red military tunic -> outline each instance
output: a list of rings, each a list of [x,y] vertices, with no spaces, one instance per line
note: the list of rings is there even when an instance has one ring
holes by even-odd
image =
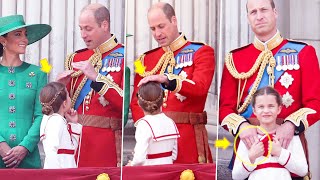
[[[98,62],[100,62],[107,56],[113,56],[114,58],[109,65],[113,66],[116,64],[119,66],[118,70],[114,72],[110,71],[107,76],[102,75],[98,76],[105,80],[98,82],[92,82],[91,85],[92,89],[91,90],[76,110],[81,115],[79,120],[83,127],[82,134],[79,146],[80,152],[77,156],[76,161],[79,157],[79,167],[116,167],[121,162],[121,131],[122,123],[123,80],[124,68],[123,55],[112,52],[123,47],[120,43],[119,45],[113,35],[109,40],[104,43],[97,48],[95,50],[99,49],[102,54],[101,59],[99,58]],[[88,60],[94,53],[93,50],[85,49],[77,52],[66,60],[66,69],[72,69],[71,62],[76,62]],[[72,78],[67,87],[74,106],[74,101],[73,97],[77,96],[76,90],[85,76],[82,73],[80,76]],[[118,91],[114,88],[107,88],[111,85],[118,86]],[[114,59],[119,58],[123,58],[120,65],[120,61],[114,61]],[[99,70],[106,67],[103,63]]]
[[[297,126],[296,133],[302,132],[320,119],[320,95],[320,74],[318,61],[315,50],[312,46],[297,42],[289,41],[292,43],[296,43],[305,45],[299,53],[298,56],[300,69],[285,70],[279,79],[274,83],[274,87],[282,96],[284,105],[281,112],[278,116],[278,118],[288,120],[292,122]],[[220,98],[219,117],[219,121],[224,127],[235,135],[236,134],[241,123],[247,121],[242,117],[237,115],[237,105],[238,91],[241,91],[244,85],[244,80],[242,80],[240,88],[238,89],[239,80],[233,77],[225,64],[222,77]],[[259,55],[264,48],[263,43],[256,39],[255,42],[244,47],[232,51],[232,56],[235,68],[239,73],[244,72],[248,72],[254,65]],[[278,32],[268,43],[268,49],[271,50],[274,56],[288,41],[288,40],[282,38]],[[240,103],[241,106],[248,94],[249,88],[257,77],[258,69],[252,76],[248,78],[246,83]],[[291,49],[284,49],[290,54]],[[273,71],[277,71],[275,67]],[[253,113],[251,117],[254,117]]]
[[[204,127],[206,120],[206,116],[201,116],[203,112],[209,88],[211,84],[214,72],[215,63],[214,60],[214,50],[210,47],[202,44],[200,48],[195,52],[192,59],[192,65],[183,67],[180,75],[187,78],[187,80],[182,80],[178,78],[175,91],[167,91],[166,96],[167,98],[164,103],[162,110],[165,114],[175,121],[181,136],[178,140],[178,156],[175,163],[197,163],[200,161],[199,157],[199,153],[197,149],[197,145],[208,155],[206,160],[202,158],[201,162],[205,162],[212,161],[210,152],[207,141],[201,143],[196,141],[196,136],[201,137],[195,134],[198,127],[187,122],[181,122],[185,120],[189,122],[188,117],[181,121],[178,120],[186,116],[184,115],[190,116],[190,114],[201,115],[200,119],[205,119],[205,122],[202,122],[203,128],[203,136],[207,137],[207,133]],[[144,56],[143,62],[147,72],[153,69],[161,58],[166,53],[165,48],[160,47],[146,53]],[[133,120],[136,121],[144,116],[142,109],[138,106],[136,94],[139,91],[137,86],[139,82],[143,77],[136,73],[134,81],[134,89],[130,106],[132,111]],[[185,38],[183,34],[170,45],[170,48],[173,52],[175,56],[185,48],[192,43]],[[153,73],[151,74],[160,74],[161,68]],[[187,81],[191,80],[195,83],[193,84]],[[168,75],[170,81],[170,75]]]

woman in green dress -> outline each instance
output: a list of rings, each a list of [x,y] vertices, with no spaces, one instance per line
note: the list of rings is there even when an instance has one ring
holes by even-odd
[[[1,59],[0,64],[0,157],[0,168],[41,168],[39,152],[37,145],[39,141],[39,130],[42,117],[41,106],[39,100],[39,94],[41,90],[47,83],[47,75],[39,69],[40,67],[24,62],[20,59],[19,55],[25,53],[27,45],[31,44],[39,40],[48,34],[52,30],[49,25],[43,24],[25,25],[23,16],[19,15],[0,17],[0,55]]]

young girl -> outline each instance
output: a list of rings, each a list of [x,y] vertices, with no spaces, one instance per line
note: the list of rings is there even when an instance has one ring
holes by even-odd
[[[179,137],[179,133],[174,121],[161,112],[161,107],[163,103],[163,92],[159,84],[154,82],[148,82],[148,83],[141,85],[137,95],[138,97],[138,102],[139,106],[143,109],[145,116],[137,121],[135,124],[136,128],[135,137],[136,141],[136,145],[134,151],[134,157],[131,163],[132,166],[143,165],[149,165],[172,164],[177,156],[177,138]]]
[[[306,175],[308,171],[308,167],[304,151],[299,136],[294,136],[287,149],[282,148],[280,143],[275,135],[276,129],[279,125],[276,124],[277,116],[281,111],[282,99],[278,92],[274,89],[270,87],[264,87],[256,92],[253,96],[252,105],[253,107],[253,111],[260,123],[260,127],[266,130],[269,134],[272,140],[272,142],[267,143],[268,139],[261,130],[257,129],[260,141],[255,142],[249,150],[246,147],[242,141],[240,141],[232,175],[233,179],[244,179],[248,178],[250,180],[266,179],[271,180],[286,180],[291,179],[290,172],[300,177],[302,177]],[[267,158],[268,149],[272,143],[271,153]],[[240,158],[247,163],[244,163],[238,159]],[[262,162],[265,157],[267,157],[266,161]],[[251,166],[247,164],[251,162]]]
[[[40,138],[43,144],[45,155],[44,169],[69,168],[77,168],[74,157],[75,151],[78,145],[78,141],[82,126],[77,123],[78,119],[77,111],[70,109],[71,105],[71,100],[67,91],[65,85],[57,82],[51,82],[44,87],[41,91],[40,95],[40,99],[42,107],[42,111],[44,115],[41,123],[40,132]]]

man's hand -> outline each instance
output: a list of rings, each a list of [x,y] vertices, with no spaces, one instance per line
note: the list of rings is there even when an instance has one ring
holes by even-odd
[[[58,75],[56,81],[61,83],[65,85],[66,85],[70,82],[71,76],[71,74],[75,71],[71,70],[68,70],[63,72],[59,74]]]
[[[295,125],[292,123],[288,121],[285,122],[285,123],[280,126],[276,129],[276,134],[282,147],[286,149],[288,148],[288,146],[292,139],[294,135]]]
[[[254,142],[249,150],[249,152],[248,156],[251,163],[254,164],[255,160],[259,157],[263,156],[264,152],[264,147],[263,143],[258,140]]]
[[[140,81],[138,85],[138,87],[150,81],[154,81],[159,83],[163,83],[167,85],[169,84],[169,80],[168,80],[167,76],[163,75],[152,75],[145,77],[141,80]]]
[[[248,149],[250,149],[253,144],[258,141],[259,141],[257,133],[257,129],[255,128],[248,128],[241,132],[241,134],[239,134],[240,139],[243,141],[247,148]],[[247,122],[245,122],[240,125],[239,131],[247,126],[251,125]]]
[[[98,74],[95,70],[93,66],[89,60],[85,61],[76,62],[71,64],[73,67],[74,68],[81,70],[90,80],[95,81]]]
[[[7,168],[14,168],[18,167],[21,162],[25,157],[28,153],[28,151],[25,147],[21,146],[17,146],[13,148],[6,154],[7,155],[3,158],[4,164],[5,164]]]

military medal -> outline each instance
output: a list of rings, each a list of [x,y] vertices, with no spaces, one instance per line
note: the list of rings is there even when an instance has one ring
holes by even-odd
[[[107,70],[107,66],[106,68],[107,64],[107,60],[105,60],[102,70],[102,72],[106,72]]]
[[[297,70],[301,67],[300,66],[298,62],[298,55],[294,55],[294,65],[293,67],[296,71]]]
[[[288,66],[288,70],[293,70],[293,57],[294,59],[293,55],[289,56],[288,57],[288,63],[289,61]]]
[[[286,87],[288,89],[289,86],[292,85],[293,80],[294,80],[292,76],[293,75],[288,74],[290,73],[285,72],[281,77],[282,78],[278,81],[280,82],[282,86]]]
[[[287,64],[287,59],[288,61],[287,56],[283,56],[283,59],[282,70],[285,71],[288,69]]]
[[[286,92],[286,94],[284,94],[282,98],[283,104],[286,108],[287,108],[292,105],[292,104],[294,101],[292,97],[289,93],[290,92]]]
[[[281,61],[281,57],[279,56],[277,56],[277,64],[276,69],[277,71],[281,71],[282,70]]]
[[[121,68],[122,59],[118,59],[118,61],[116,65],[116,72],[118,72],[122,69]]]

